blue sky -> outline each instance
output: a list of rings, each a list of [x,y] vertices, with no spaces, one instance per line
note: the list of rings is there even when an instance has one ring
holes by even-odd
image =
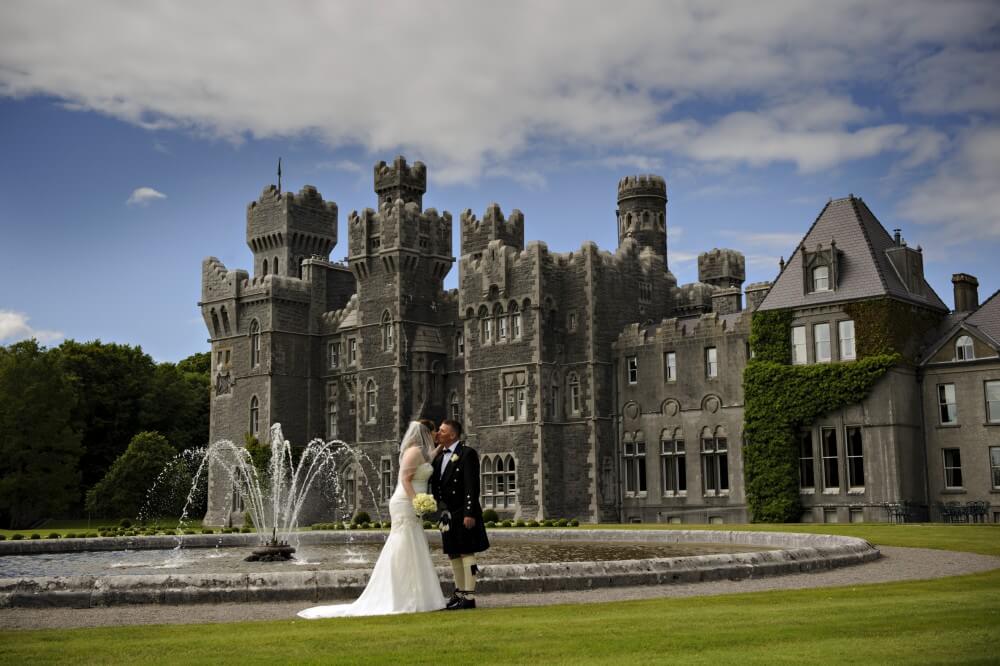
[[[67,2],[13,0],[0,7],[0,345],[33,336],[50,345],[71,337],[137,344],[163,362],[209,348],[198,307],[201,259],[216,255],[231,269],[251,266],[244,237],[245,207],[275,178],[276,159],[283,158],[285,190],[312,184],[340,207],[341,240],[332,257],[346,255],[344,225],[349,211],[373,205],[372,164],[401,154],[429,165],[428,206],[458,214],[468,207],[479,215],[493,201],[526,214],[526,238],[544,240],[553,251],[573,251],[589,238],[608,251],[616,247],[615,196],[618,178],[635,173],[659,173],[668,180],[669,265],[681,282],[694,281],[697,253],[716,247],[734,247],[748,256],[748,282],[774,279],[778,256],[788,256],[830,196],[861,195],[888,229],[900,227],[909,243],[922,245],[930,284],[950,305],[952,272],[977,275],[982,300],[1000,287],[1000,6],[994,2],[764,2],[760,3],[546,2],[479,3]]]

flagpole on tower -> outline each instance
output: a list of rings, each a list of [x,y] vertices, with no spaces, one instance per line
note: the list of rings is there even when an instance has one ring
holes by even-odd
[[[281,159],[279,156],[277,171],[278,183],[277,187],[279,195],[282,189],[281,182],[281,177],[282,173],[281,168]]]

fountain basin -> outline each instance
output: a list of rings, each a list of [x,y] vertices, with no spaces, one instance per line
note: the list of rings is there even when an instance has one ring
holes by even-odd
[[[538,592],[750,578],[813,571],[868,562],[878,558],[880,552],[865,540],[841,536],[769,532],[660,530],[529,529],[492,530],[491,541],[589,541],[635,543],[713,543],[739,547],[743,552],[695,556],[595,562],[564,562],[491,565],[485,553],[477,590],[481,592]],[[370,570],[277,571],[272,568],[255,573],[72,576],[0,578],[0,607],[95,606],[156,603],[163,604],[287,601],[314,602],[355,599],[367,583]],[[133,537],[24,542],[0,542],[0,555],[81,550],[120,550],[124,548],[168,548],[176,545],[178,537]],[[300,532],[299,544],[382,542],[385,532]],[[260,542],[254,535],[192,535],[183,538],[185,547],[250,546]],[[438,567],[438,576],[450,591],[451,567]],[[440,534],[427,531],[432,548],[438,548]]]

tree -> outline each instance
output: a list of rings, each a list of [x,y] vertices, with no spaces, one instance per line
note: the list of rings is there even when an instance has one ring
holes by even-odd
[[[104,476],[110,466],[126,449],[131,438],[143,429],[143,403],[154,377],[155,365],[151,357],[144,353],[140,347],[95,341],[84,343],[67,340],[55,349],[63,369],[77,394],[77,403],[73,413],[73,421],[81,436],[84,452],[80,465],[83,487],[90,487]]]
[[[79,435],[72,427],[72,416],[75,405],[75,393],[64,377],[53,353],[45,351],[34,339],[0,348],[0,517],[12,529],[25,529],[40,519],[62,512],[77,501],[80,481],[79,464],[82,452]]]
[[[126,450],[113,464],[107,473],[86,495],[87,512],[104,517],[137,516],[146,501],[148,493],[159,475],[176,456],[176,451],[159,432],[142,432],[133,437]]]
[[[160,431],[179,450],[208,445],[209,427],[210,380],[206,365],[194,357],[201,356],[208,358],[209,354],[201,354],[183,360],[177,364],[161,363],[156,366],[142,401],[141,421],[143,429]]]

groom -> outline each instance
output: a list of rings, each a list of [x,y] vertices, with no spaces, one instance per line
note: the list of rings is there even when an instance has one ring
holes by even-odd
[[[482,511],[479,499],[480,490],[479,479],[480,470],[478,453],[473,449],[461,443],[462,425],[457,421],[445,418],[437,431],[437,443],[443,448],[433,461],[433,472],[429,481],[430,489],[442,510],[442,541],[443,549],[450,559],[454,574],[456,588],[446,608],[452,610],[475,608],[475,590],[478,571],[475,554],[490,548],[483,522]]]

